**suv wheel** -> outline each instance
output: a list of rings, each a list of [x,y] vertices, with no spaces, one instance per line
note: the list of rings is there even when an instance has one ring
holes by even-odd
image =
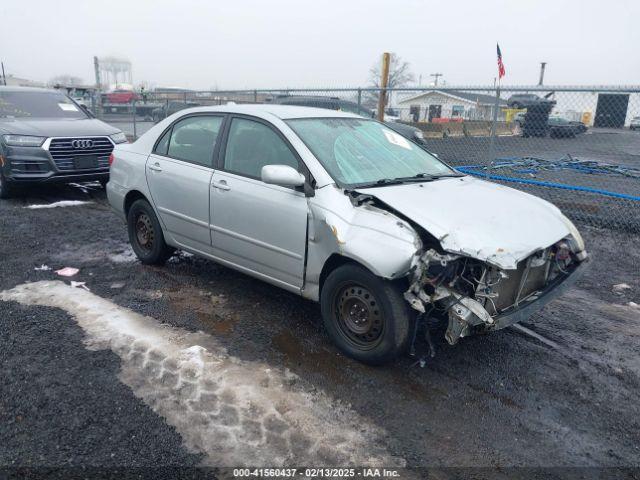
[[[129,240],[136,255],[143,264],[147,264],[162,265],[174,253],[174,249],[166,244],[160,224],[151,205],[145,200],[140,199],[135,201],[129,210],[127,218]]]
[[[337,347],[348,356],[367,364],[376,365],[387,363],[406,351],[409,340],[413,316],[407,303],[404,299],[399,285],[379,278],[361,266],[349,263],[334,270],[327,278],[323,286],[320,299],[323,322],[328,334]]]
[[[2,172],[0,172],[0,199],[7,199],[12,197],[15,193],[15,188],[11,184],[6,178]]]

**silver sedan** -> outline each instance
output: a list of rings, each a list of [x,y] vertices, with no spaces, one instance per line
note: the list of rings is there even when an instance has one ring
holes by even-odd
[[[525,193],[459,173],[416,144],[374,120],[342,112],[281,105],[231,105],[183,110],[158,123],[135,143],[117,146],[112,156],[108,195],[111,206],[127,223],[131,245],[143,264],[163,264],[178,248],[215,261],[320,303],[323,321],[329,336],[344,353],[368,364],[384,364],[409,349],[420,324],[446,326],[445,338],[451,345],[468,335],[502,328],[527,317],[575,281],[587,258],[584,242],[574,225],[552,204]]]

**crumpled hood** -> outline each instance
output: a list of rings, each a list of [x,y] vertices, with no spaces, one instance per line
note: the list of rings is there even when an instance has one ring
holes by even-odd
[[[4,118],[0,120],[0,133],[7,134],[42,136],[48,137],[59,136],[104,136],[118,133],[120,130],[96,119],[8,119]]]
[[[557,207],[539,198],[520,191],[471,177],[441,179],[429,182],[361,189],[357,191],[377,198],[421,226],[440,241],[442,248],[453,253],[458,253],[490,263],[504,269],[516,269],[518,263],[534,252],[549,246],[570,234],[566,219]]]

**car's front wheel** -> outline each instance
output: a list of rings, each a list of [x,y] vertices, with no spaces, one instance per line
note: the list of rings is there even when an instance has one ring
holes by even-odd
[[[6,178],[2,172],[0,172],[0,199],[7,199],[13,197],[15,193],[15,189]]]
[[[162,230],[158,219],[151,205],[146,200],[140,199],[134,202],[130,208],[127,216],[128,232],[130,242],[136,255],[143,264],[149,264],[162,265],[173,254],[174,249],[166,244]]]
[[[387,363],[406,351],[409,341],[414,316],[403,297],[401,285],[381,279],[359,265],[353,264],[346,264],[331,272],[323,284],[321,295],[321,308],[325,329],[335,345],[347,355],[364,363],[375,365]]]

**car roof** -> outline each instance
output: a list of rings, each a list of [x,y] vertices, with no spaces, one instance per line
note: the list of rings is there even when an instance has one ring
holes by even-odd
[[[271,115],[284,120],[298,118],[361,118],[363,117],[348,112],[338,111],[321,108],[274,104],[230,104],[221,106],[209,106],[192,108],[180,111],[181,115],[188,113],[219,112],[220,113],[234,113],[250,115],[268,119]]]
[[[35,87],[11,86],[0,86],[0,92],[23,92],[46,93],[60,93],[59,90]]]

